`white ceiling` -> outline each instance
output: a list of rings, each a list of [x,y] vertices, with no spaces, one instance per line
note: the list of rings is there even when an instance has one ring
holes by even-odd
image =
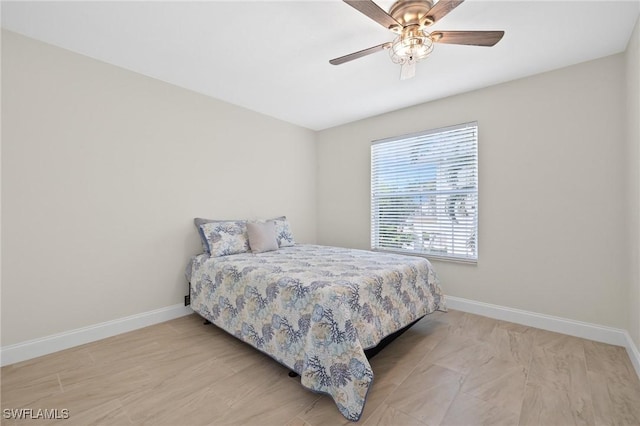
[[[329,64],[330,59],[392,40],[394,34],[340,0],[310,1],[289,1],[65,2],[2,2],[2,27],[118,66],[314,130],[323,129],[420,103],[624,51],[640,12],[640,0],[614,1],[502,1],[468,0],[431,28],[449,30],[505,30],[504,39],[493,48],[437,44],[431,56],[418,64],[416,78],[399,81],[400,67],[392,63],[386,50],[336,67]],[[387,10],[393,2],[378,0],[378,5]]]

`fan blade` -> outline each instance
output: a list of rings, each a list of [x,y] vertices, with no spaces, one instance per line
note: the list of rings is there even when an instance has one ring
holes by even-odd
[[[439,0],[427,13],[430,22],[428,24],[432,24],[436,22],[445,16],[454,9],[461,4],[465,0]]]
[[[501,40],[504,34],[504,31],[437,31],[431,33],[431,39],[435,42],[439,43],[465,45],[484,46],[493,46]]]
[[[381,50],[388,49],[391,45],[390,41],[370,48],[359,51],[337,58],[333,59],[329,61],[332,65],[337,65],[357,59],[377,52]]]
[[[397,32],[402,29],[402,25],[396,21],[396,20],[371,0],[345,0],[343,1],[388,29],[394,28]]]

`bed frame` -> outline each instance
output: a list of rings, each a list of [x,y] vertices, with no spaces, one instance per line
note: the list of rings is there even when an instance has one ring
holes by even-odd
[[[404,327],[392,334],[382,339],[379,344],[374,347],[364,350],[365,356],[366,354],[367,359],[371,359],[388,345],[410,328],[423,318],[423,316]]]

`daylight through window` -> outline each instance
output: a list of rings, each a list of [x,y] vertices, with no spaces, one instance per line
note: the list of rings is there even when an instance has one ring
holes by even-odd
[[[427,255],[429,257],[477,262],[478,184],[477,124],[475,122],[372,142],[371,149],[371,240],[373,250],[393,251]]]

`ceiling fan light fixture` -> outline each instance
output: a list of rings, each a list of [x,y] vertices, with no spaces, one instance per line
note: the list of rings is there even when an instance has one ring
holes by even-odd
[[[428,32],[419,30],[419,28],[411,28],[407,27],[404,32],[393,41],[390,50],[390,56],[393,62],[397,64],[404,64],[412,62],[416,62],[425,58],[433,51],[433,41]]]
[[[398,35],[392,42],[388,42],[330,60],[330,64],[337,65],[357,59],[382,50],[389,50],[390,57],[393,62],[401,65],[401,79],[406,79],[414,76],[417,62],[429,56],[432,51],[435,43],[476,46],[493,46],[501,40],[504,35],[504,31],[448,31],[436,30],[430,33],[425,29],[440,20],[461,4],[465,0],[396,0],[387,13],[372,0],[342,0],[347,4]]]

